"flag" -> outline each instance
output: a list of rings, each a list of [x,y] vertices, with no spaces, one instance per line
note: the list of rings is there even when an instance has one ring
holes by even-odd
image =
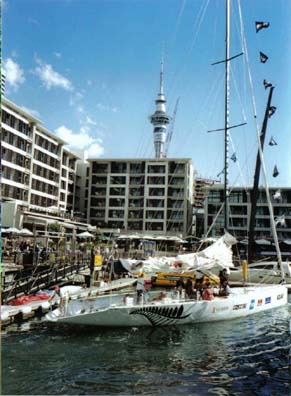
[[[277,108],[274,106],[270,106],[268,112],[268,114],[269,118],[274,114]]]
[[[266,89],[270,87],[272,87],[272,83],[271,83],[264,79],[263,83],[265,88]]]
[[[268,28],[270,24],[269,22],[260,22],[256,21],[255,23],[256,27],[256,33],[258,33],[261,29],[265,28]]]
[[[261,52],[260,53],[260,59],[261,63],[265,63],[268,59],[268,56]]]
[[[237,160],[236,153],[233,153],[232,157],[231,155],[231,160],[234,162],[238,161]]]
[[[282,191],[278,190],[273,194],[273,198],[276,200],[280,200],[281,198],[281,192]]]
[[[275,166],[273,170],[273,176],[274,178],[278,176],[279,174],[279,172],[276,165]]]
[[[218,177],[224,173],[225,168],[223,168],[223,169],[219,174],[218,173],[216,177]]]
[[[274,139],[272,136],[269,142],[269,145],[272,146],[277,145],[277,143]]]
[[[277,216],[279,217],[275,218],[275,224],[276,226],[279,225],[282,227],[285,227],[286,225],[285,215],[280,215],[282,216]]]

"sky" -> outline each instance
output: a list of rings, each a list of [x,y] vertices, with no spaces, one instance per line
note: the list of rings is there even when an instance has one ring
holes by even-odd
[[[2,66],[6,75],[6,97],[38,118],[47,129],[64,139],[72,150],[85,150],[89,158],[154,158],[153,129],[148,117],[155,111],[155,101],[159,88],[159,73],[161,58],[164,57],[164,88],[167,101],[167,112],[172,117],[178,97],[179,104],[172,129],[173,133],[167,157],[191,158],[198,176],[223,181],[224,155],[224,132],[206,132],[224,127],[224,64],[210,65],[225,58],[225,0],[3,0],[2,5]],[[291,186],[291,119],[291,58],[291,2],[287,0],[243,0],[241,4],[244,35],[248,53],[231,61],[230,92],[230,126],[246,122],[245,126],[231,130],[229,155],[236,154],[237,161],[229,161],[230,184],[248,187],[252,183],[257,146],[256,128],[252,104],[256,103],[258,129],[262,125],[268,94],[263,85],[264,78],[275,85],[272,104],[278,109],[269,120],[264,154],[270,187]],[[230,56],[242,53],[240,20],[237,0],[231,0]],[[268,21],[270,26],[256,33],[255,21]],[[259,57],[260,50],[269,57],[266,63],[261,63]],[[271,176],[275,164],[280,172],[276,178]],[[252,75],[253,95],[250,88],[248,68]],[[272,136],[277,143],[274,147],[267,144]]]

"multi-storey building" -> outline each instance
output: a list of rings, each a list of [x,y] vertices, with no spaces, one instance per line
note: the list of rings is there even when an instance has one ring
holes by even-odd
[[[112,230],[120,229],[130,232],[138,232],[175,235],[180,234],[184,236],[191,232],[192,217],[193,181],[193,171],[191,159],[156,158],[158,159],[89,159],[87,191],[87,221],[101,229]]]
[[[35,222],[36,218],[43,219],[43,224],[47,224],[50,220],[50,213],[64,216],[66,212],[73,211],[76,173],[78,156],[72,153],[63,146],[67,143],[43,127],[42,123],[26,111],[2,97],[1,149],[2,177],[1,181],[2,207],[2,226],[10,226],[23,227]]]
[[[235,187],[231,189],[229,200],[229,232],[237,237],[246,237],[248,234],[248,230],[251,211],[250,191],[241,187]],[[223,234],[224,223],[223,204],[224,194],[222,185],[215,185],[210,187],[204,203],[204,233],[205,235],[212,225],[210,235],[219,235]],[[291,188],[270,188],[270,194],[275,218],[277,225],[277,234],[280,239],[291,239]],[[260,188],[259,192],[259,196],[257,204],[256,223],[255,229],[256,237],[268,237],[272,236],[269,210],[267,200],[265,189]]]

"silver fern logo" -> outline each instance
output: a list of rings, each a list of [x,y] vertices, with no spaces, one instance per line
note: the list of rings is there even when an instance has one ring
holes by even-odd
[[[138,309],[131,312],[130,315],[142,315],[146,317],[150,322],[154,326],[161,325],[176,324],[177,320],[181,320],[186,318],[191,314],[184,314],[184,308],[182,304],[181,306],[177,307],[159,307],[161,306],[142,307]]]

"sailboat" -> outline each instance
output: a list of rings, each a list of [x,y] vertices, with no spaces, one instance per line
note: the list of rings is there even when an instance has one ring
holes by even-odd
[[[200,297],[198,292],[196,298],[187,298],[174,292],[166,293],[149,292],[145,294],[145,298],[141,301],[132,293],[114,294],[91,298],[77,299],[66,302],[63,306],[48,313],[45,318],[50,322],[73,325],[89,325],[99,327],[129,327],[152,326],[164,326],[222,321],[247,316],[282,307],[287,304],[287,287],[282,284],[279,285],[260,285],[244,287],[233,287],[228,295],[224,296],[215,293],[207,300]],[[141,263],[143,270],[147,271],[147,266],[163,265],[171,271],[172,267],[179,259],[181,270],[190,269],[197,271],[204,269],[211,269],[216,266],[224,267],[228,264],[225,258],[233,241],[233,237],[227,234],[200,254],[192,254],[169,258],[161,259],[155,262],[151,259]],[[229,53],[229,18],[230,0],[226,0],[226,56],[224,61],[226,66],[225,107],[225,172],[225,220],[227,229],[228,218],[227,214],[228,180],[228,162],[227,148],[229,126],[228,117],[229,112],[228,103],[229,63],[231,59]],[[138,264],[132,260],[124,260],[122,264],[130,266]],[[229,257],[229,266],[233,265]]]

